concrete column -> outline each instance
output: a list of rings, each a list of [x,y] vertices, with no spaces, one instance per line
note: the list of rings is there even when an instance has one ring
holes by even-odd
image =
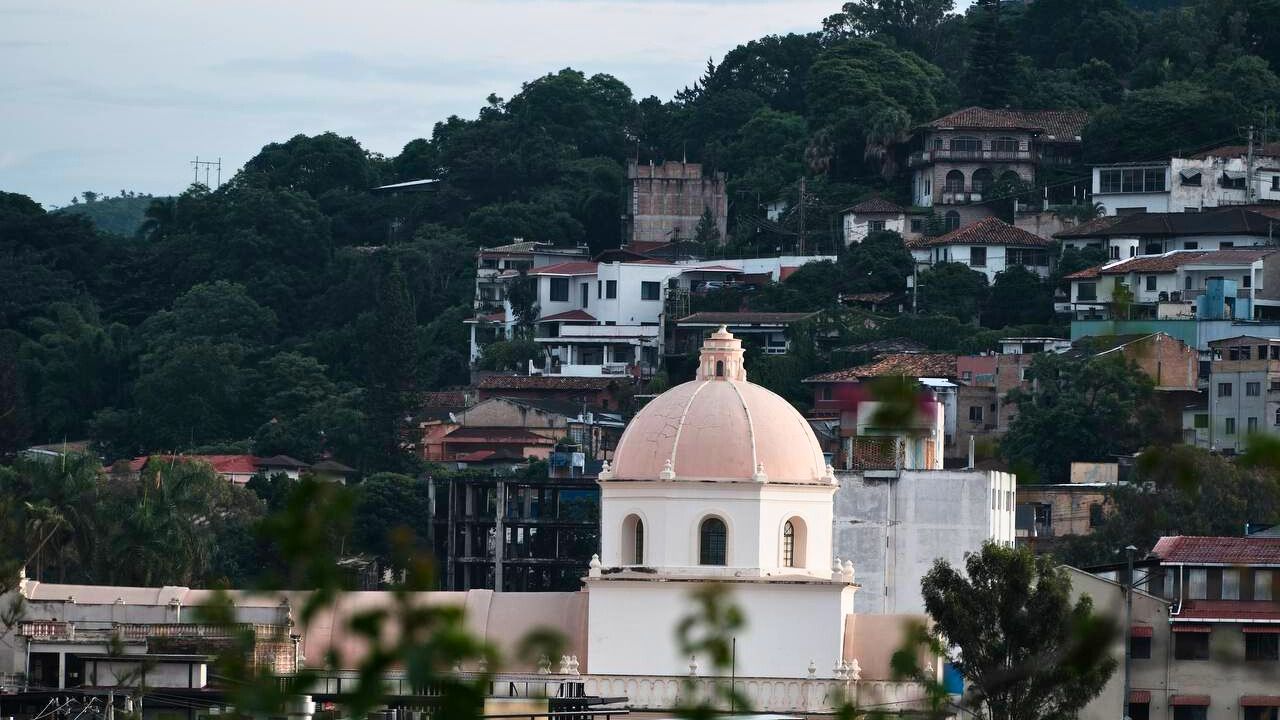
[[[66,658],[64,652],[58,652],[58,680],[57,685],[58,689],[65,689],[66,685],[66,680],[65,676],[66,670]]]

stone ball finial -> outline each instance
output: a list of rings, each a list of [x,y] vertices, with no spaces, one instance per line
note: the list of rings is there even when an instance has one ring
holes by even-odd
[[[836,557],[833,558],[832,573],[833,580],[839,578],[843,573],[843,567],[840,558]]]

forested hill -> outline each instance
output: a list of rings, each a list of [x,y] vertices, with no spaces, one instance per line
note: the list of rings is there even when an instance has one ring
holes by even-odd
[[[728,173],[732,205],[725,254],[790,247],[789,225],[764,222],[763,202],[795,198],[798,178],[807,177],[806,206],[817,227],[830,228],[833,211],[873,193],[907,200],[904,142],[915,125],[959,107],[1082,108],[1093,114],[1084,139],[1091,160],[1135,160],[1237,138],[1241,127],[1266,124],[1265,109],[1280,106],[1280,11],[1275,0],[1197,0],[1153,14],[1136,12],[1123,0],[1040,0],[1027,6],[984,0],[964,15],[952,14],[949,0],[861,0],[823,21],[820,32],[755,39],[732,50],[671,99],[635,98],[621,78],[566,69],[532,80],[511,99],[489,96],[475,119],[445,118],[390,158],[369,154],[356,139],[327,134],[273,141],[216,193],[197,185],[179,197],[151,202],[139,234],[106,234],[75,213],[47,213],[21,194],[0,197],[0,447],[92,436],[111,459],[154,450],[241,448],[311,459],[326,451],[364,470],[397,468],[396,429],[414,409],[416,392],[467,381],[466,343],[474,250],[518,237],[601,248],[617,246],[624,162],[685,156]],[[373,185],[420,178],[440,179],[433,193],[372,195]],[[795,292],[790,302],[822,304],[830,297]],[[816,239],[828,251],[835,246],[830,234]]]
[[[91,191],[84,191],[80,196],[73,198],[71,203],[58,209],[57,212],[81,214],[90,219],[96,228],[103,232],[127,237],[131,237],[139,231],[146,220],[146,212],[155,198],[148,194],[141,194],[121,190],[119,196],[107,196]]]

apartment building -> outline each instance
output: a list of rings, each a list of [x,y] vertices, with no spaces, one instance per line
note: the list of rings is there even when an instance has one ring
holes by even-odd
[[[1208,379],[1208,447],[1213,450],[1238,451],[1244,448],[1249,435],[1256,433],[1280,433],[1280,339],[1242,335],[1237,337],[1211,342],[1211,373]]]
[[[1102,205],[1107,216],[1143,212],[1194,213],[1225,206],[1280,200],[1280,142],[1254,147],[1252,160],[1246,145],[1231,145],[1219,147],[1186,157],[1173,157],[1166,161],[1151,163],[1125,163],[1101,165],[1093,168],[1092,199]]]
[[[1035,184],[1042,167],[1077,164],[1081,148],[1080,132],[1089,118],[1082,111],[1038,111],[968,107],[946,115],[917,128],[909,161],[912,172],[912,199],[914,205],[932,209],[942,217],[949,231],[995,214],[983,203],[991,201],[990,192],[999,179],[1006,178]],[[1074,188],[1061,186],[1053,189],[1054,195],[1063,194],[1070,199]]]
[[[1111,261],[1146,255],[1158,255],[1178,250],[1205,251],[1270,245],[1274,236],[1277,209],[1254,206],[1220,208],[1198,213],[1141,213],[1097,218],[1053,235],[1064,247],[1101,249]]]

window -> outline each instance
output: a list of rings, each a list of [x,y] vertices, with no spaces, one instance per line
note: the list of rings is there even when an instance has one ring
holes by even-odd
[[[602,281],[597,280],[597,299],[601,299],[603,296],[603,285]]]
[[[833,394],[832,387],[829,385],[824,385],[821,389],[821,400],[828,401],[832,400]]]
[[[981,406],[969,406],[969,420],[972,422],[981,423],[983,420],[983,416],[984,408]]]
[[[1252,433],[1256,433],[1258,429],[1258,418],[1254,417],[1248,417],[1247,420],[1247,432]]]
[[[1202,172],[1196,171],[1185,170],[1180,173],[1181,183],[1184,186],[1201,186],[1202,180]]]
[[[1280,709],[1273,707],[1243,707],[1243,720],[1278,720],[1280,717]]]
[[[999,137],[992,140],[991,145],[993,151],[999,153],[1017,153],[1019,149],[1019,143],[1017,139],[1013,137]]]
[[[910,221],[910,228],[911,232],[916,233],[922,232],[924,226],[923,219],[919,218],[912,218]]]
[[[1151,655],[1151,646],[1152,638],[1148,636],[1139,637],[1137,636],[1131,636],[1129,641],[1130,643],[1130,654],[1133,659],[1150,659]]]
[[[715,366],[715,377],[724,377],[724,362],[721,360],[717,360]]]
[[[782,543],[782,563],[783,567],[795,567],[795,531],[792,521],[787,521],[784,525]]]
[[[643,281],[641,284],[641,300],[654,301],[659,300],[660,294],[660,283],[656,281]]]
[[[1187,571],[1188,588],[1186,597],[1195,600],[1200,600],[1207,599],[1207,570],[1203,568],[1191,569]]]
[[[945,177],[944,192],[949,193],[959,193],[964,192],[964,186],[965,180],[963,172],[956,170],[950,170]]]
[[[1256,601],[1273,601],[1273,596],[1272,592],[1273,586],[1273,570],[1253,570],[1253,599]],[[1280,413],[1280,409],[1276,412]]]
[[[944,229],[948,232],[958,229],[960,226],[960,216],[958,212],[953,210],[946,213],[944,217]]]
[[[1190,275],[1186,275],[1184,283],[1184,288],[1187,290],[1193,290],[1193,279]]]
[[[1077,302],[1091,302],[1096,301],[1097,297],[1096,290],[1096,282],[1079,282],[1077,285]]]
[[[1230,189],[1245,189],[1246,185],[1246,181],[1245,174],[1240,172],[1225,171],[1220,178],[1220,184],[1223,188]]]
[[[702,522],[699,531],[699,564],[703,565],[726,566],[727,539],[727,529],[723,520],[711,516]]]
[[[982,145],[981,140],[975,137],[963,136],[952,138],[950,146],[952,153],[956,155],[963,155],[974,156],[980,153],[982,149]]]
[[[986,267],[987,253],[985,247],[971,247],[970,252],[970,266],[975,267]]]
[[[1161,254],[1165,251],[1161,242],[1154,242],[1146,244],[1143,254],[1148,255],[1156,255]]]
[[[1240,600],[1240,571],[1237,569],[1224,569],[1222,572],[1221,595],[1221,600]]]
[[[627,516],[623,523],[622,560],[624,565],[642,565],[644,561],[644,530],[643,521],[636,515],[632,514]]]
[[[1149,703],[1142,703],[1130,702],[1128,706],[1128,713],[1130,720],[1150,720]]]
[[[1123,169],[1104,169],[1099,171],[1100,193],[1137,193],[1164,192],[1166,188],[1164,168],[1125,168]]]
[[[1256,397],[1260,396],[1260,392],[1261,382],[1246,382],[1246,396],[1251,397]]]
[[[617,296],[617,280],[607,280],[605,287],[605,297],[608,299],[615,299]]]
[[[1111,259],[1120,259],[1120,248],[1117,246],[1113,246],[1109,247]]]
[[[1177,660],[1209,660],[1209,644],[1210,632],[1174,632],[1174,655]]]
[[[1232,397],[1232,384],[1229,382],[1220,382],[1218,385],[1218,391],[1217,393],[1218,397]]]
[[[568,278],[550,278],[550,302],[568,302],[569,298],[569,288],[570,282]]]
[[[1236,418],[1225,418],[1224,434],[1229,435],[1236,435]]]
[[[1093,503],[1088,506],[1089,518],[1089,525],[1091,528],[1095,528],[1103,524],[1105,518],[1102,505],[1098,503]]]
[[[1189,250],[1194,250],[1198,249],[1198,241],[1184,241],[1184,249]],[[1190,277],[1187,277],[1188,281],[1190,281]]]
[[[1007,261],[1006,265],[1018,265],[1040,267],[1048,267],[1049,263],[1049,256],[1047,251],[1035,249],[1023,248],[1007,248]]]
[[[1272,175],[1271,178],[1271,191],[1280,191],[1280,175]]]
[[[1156,291],[1157,285],[1157,276],[1153,275],[1149,275],[1145,277],[1145,288],[1147,292],[1152,292]]]
[[[589,298],[589,283],[580,283],[581,308],[588,308]]]
[[[1201,706],[1177,706],[1173,708],[1173,720],[1207,720],[1207,707]]]
[[[881,232],[885,230],[885,221],[881,220],[873,220],[868,223],[869,232]]]
[[[1193,425],[1195,429],[1208,429],[1209,425],[1209,415],[1205,413],[1199,413],[1194,416]],[[1277,419],[1277,423],[1280,424],[1280,411],[1278,411]]]
[[[1234,241],[1224,241],[1219,243],[1219,249],[1229,249],[1234,247]]]
[[[1280,660],[1280,634],[1274,633],[1245,633],[1245,661],[1273,661]]]
[[[1276,426],[1280,426],[1280,408],[1278,408],[1275,413],[1275,424]]]
[[[994,184],[994,177],[992,171],[987,168],[981,168],[973,172],[971,182],[973,192],[981,193],[991,189]]]

